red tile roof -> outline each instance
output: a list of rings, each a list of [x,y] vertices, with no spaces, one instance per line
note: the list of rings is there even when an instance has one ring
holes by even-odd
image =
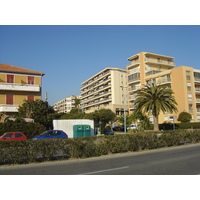
[[[4,64],[0,64],[0,72],[13,72],[17,73],[30,74],[44,75],[44,73],[42,72],[32,70],[19,67],[14,66],[12,65]]]

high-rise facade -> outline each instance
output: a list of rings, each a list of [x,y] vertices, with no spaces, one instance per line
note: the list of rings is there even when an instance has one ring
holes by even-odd
[[[81,97],[73,95],[69,97],[67,97],[58,102],[54,104],[54,110],[58,112],[59,113],[67,113],[71,111],[71,109],[75,108],[75,102],[76,98],[78,99]]]
[[[127,65],[128,79],[128,88],[129,104],[129,108],[130,114],[134,109],[134,100],[136,96],[138,90],[142,88],[144,84],[149,82],[153,82],[163,86],[171,88],[173,90],[175,98],[178,104],[177,107],[179,112],[175,113],[161,113],[159,117],[159,123],[162,123],[166,121],[171,121],[171,116],[176,116],[175,121],[176,123],[179,114],[184,111],[189,112],[192,116],[192,121],[196,122],[200,120],[200,70],[195,69],[191,67],[183,66],[175,67],[174,57],[167,56],[151,53],[146,52],[142,52],[127,59],[131,62]],[[150,112],[149,114],[150,120],[154,120],[153,119]]]
[[[81,108],[84,109],[84,112],[89,113],[102,108],[109,109],[110,109],[115,113],[118,115],[122,115],[124,112],[124,108],[127,104],[128,99],[127,98],[127,74],[126,70],[121,69],[117,68],[105,68],[105,69],[96,74],[82,83],[81,92]],[[126,107],[125,110],[127,109]]]

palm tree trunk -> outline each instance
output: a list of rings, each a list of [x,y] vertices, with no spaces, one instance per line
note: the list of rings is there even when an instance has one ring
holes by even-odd
[[[158,120],[158,116],[153,116],[154,124],[154,131],[159,131]]]

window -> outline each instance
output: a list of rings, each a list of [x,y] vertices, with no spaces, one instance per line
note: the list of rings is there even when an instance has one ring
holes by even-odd
[[[13,134],[11,133],[9,133],[4,136],[2,137],[6,139],[7,138],[13,138]]]
[[[53,134],[56,135],[61,135],[61,131],[54,131]]]
[[[193,105],[191,104],[189,104],[188,109],[189,107],[189,112],[193,112]]]
[[[27,95],[27,100],[29,101],[33,100],[34,102],[34,96],[33,95],[29,95],[28,97]]]
[[[190,80],[190,72],[186,71],[186,79],[189,80]]]
[[[33,86],[34,82],[34,76],[28,76],[28,84],[32,84]]]
[[[195,80],[200,81],[200,73],[196,72],[194,72],[194,76]]]
[[[188,96],[188,101],[192,101],[192,94],[189,93]]]
[[[13,96],[15,96],[11,94],[7,94],[6,97],[6,104],[11,105],[13,105]]]
[[[157,58],[157,62],[161,63],[159,62],[161,62],[161,59],[159,58]]]
[[[191,83],[187,83],[187,90],[190,91],[191,91]]]
[[[9,75],[8,73],[7,78],[7,83],[14,83],[14,75]]]
[[[168,64],[171,64],[171,60],[168,60]]]
[[[165,116],[164,118],[164,122],[167,122],[169,120],[168,116]]]
[[[21,133],[17,133],[15,134],[16,138],[19,138],[24,137]]]

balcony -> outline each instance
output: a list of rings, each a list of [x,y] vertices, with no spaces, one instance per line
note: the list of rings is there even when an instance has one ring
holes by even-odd
[[[140,64],[140,60],[135,60],[133,61],[132,61],[126,65],[127,68],[138,65]]]
[[[196,103],[199,104],[200,104],[200,98],[196,98]]]
[[[40,87],[39,85],[23,84],[7,83],[0,83],[0,90],[4,90],[15,91],[27,91],[36,92],[40,92]]]
[[[8,105],[4,104],[0,104],[0,112],[18,112],[19,106],[17,105],[10,105],[6,104]]]
[[[161,72],[162,71],[151,70],[153,71],[148,71],[146,74],[146,76],[148,76],[156,74]]]
[[[132,74],[128,75],[128,81],[129,85],[131,83],[137,82],[140,82],[140,73],[134,73],[136,74]]]
[[[157,81],[157,84],[163,85],[164,84],[170,84],[171,82],[171,78],[164,78],[164,79]]]
[[[194,77],[194,81],[198,83],[200,83],[200,78],[198,77]]]
[[[153,64],[162,65],[164,66],[175,67],[175,62],[173,61],[164,60],[160,59],[152,59],[154,58],[150,59],[152,58],[147,59],[146,57],[145,61],[146,65],[147,63],[151,64],[149,63]]]
[[[84,91],[84,89],[96,83],[97,82],[98,82],[102,79],[104,79],[107,75],[108,77],[106,78],[111,79],[110,72],[110,70],[107,71],[101,74],[97,75],[93,78],[89,79],[91,80],[86,81],[83,83],[82,84],[81,90]]]
[[[200,94],[200,87],[195,87],[195,93],[196,93]]]
[[[131,86],[133,87],[129,88],[129,92],[135,92],[141,89],[141,86],[137,86],[139,85],[135,86]]]

